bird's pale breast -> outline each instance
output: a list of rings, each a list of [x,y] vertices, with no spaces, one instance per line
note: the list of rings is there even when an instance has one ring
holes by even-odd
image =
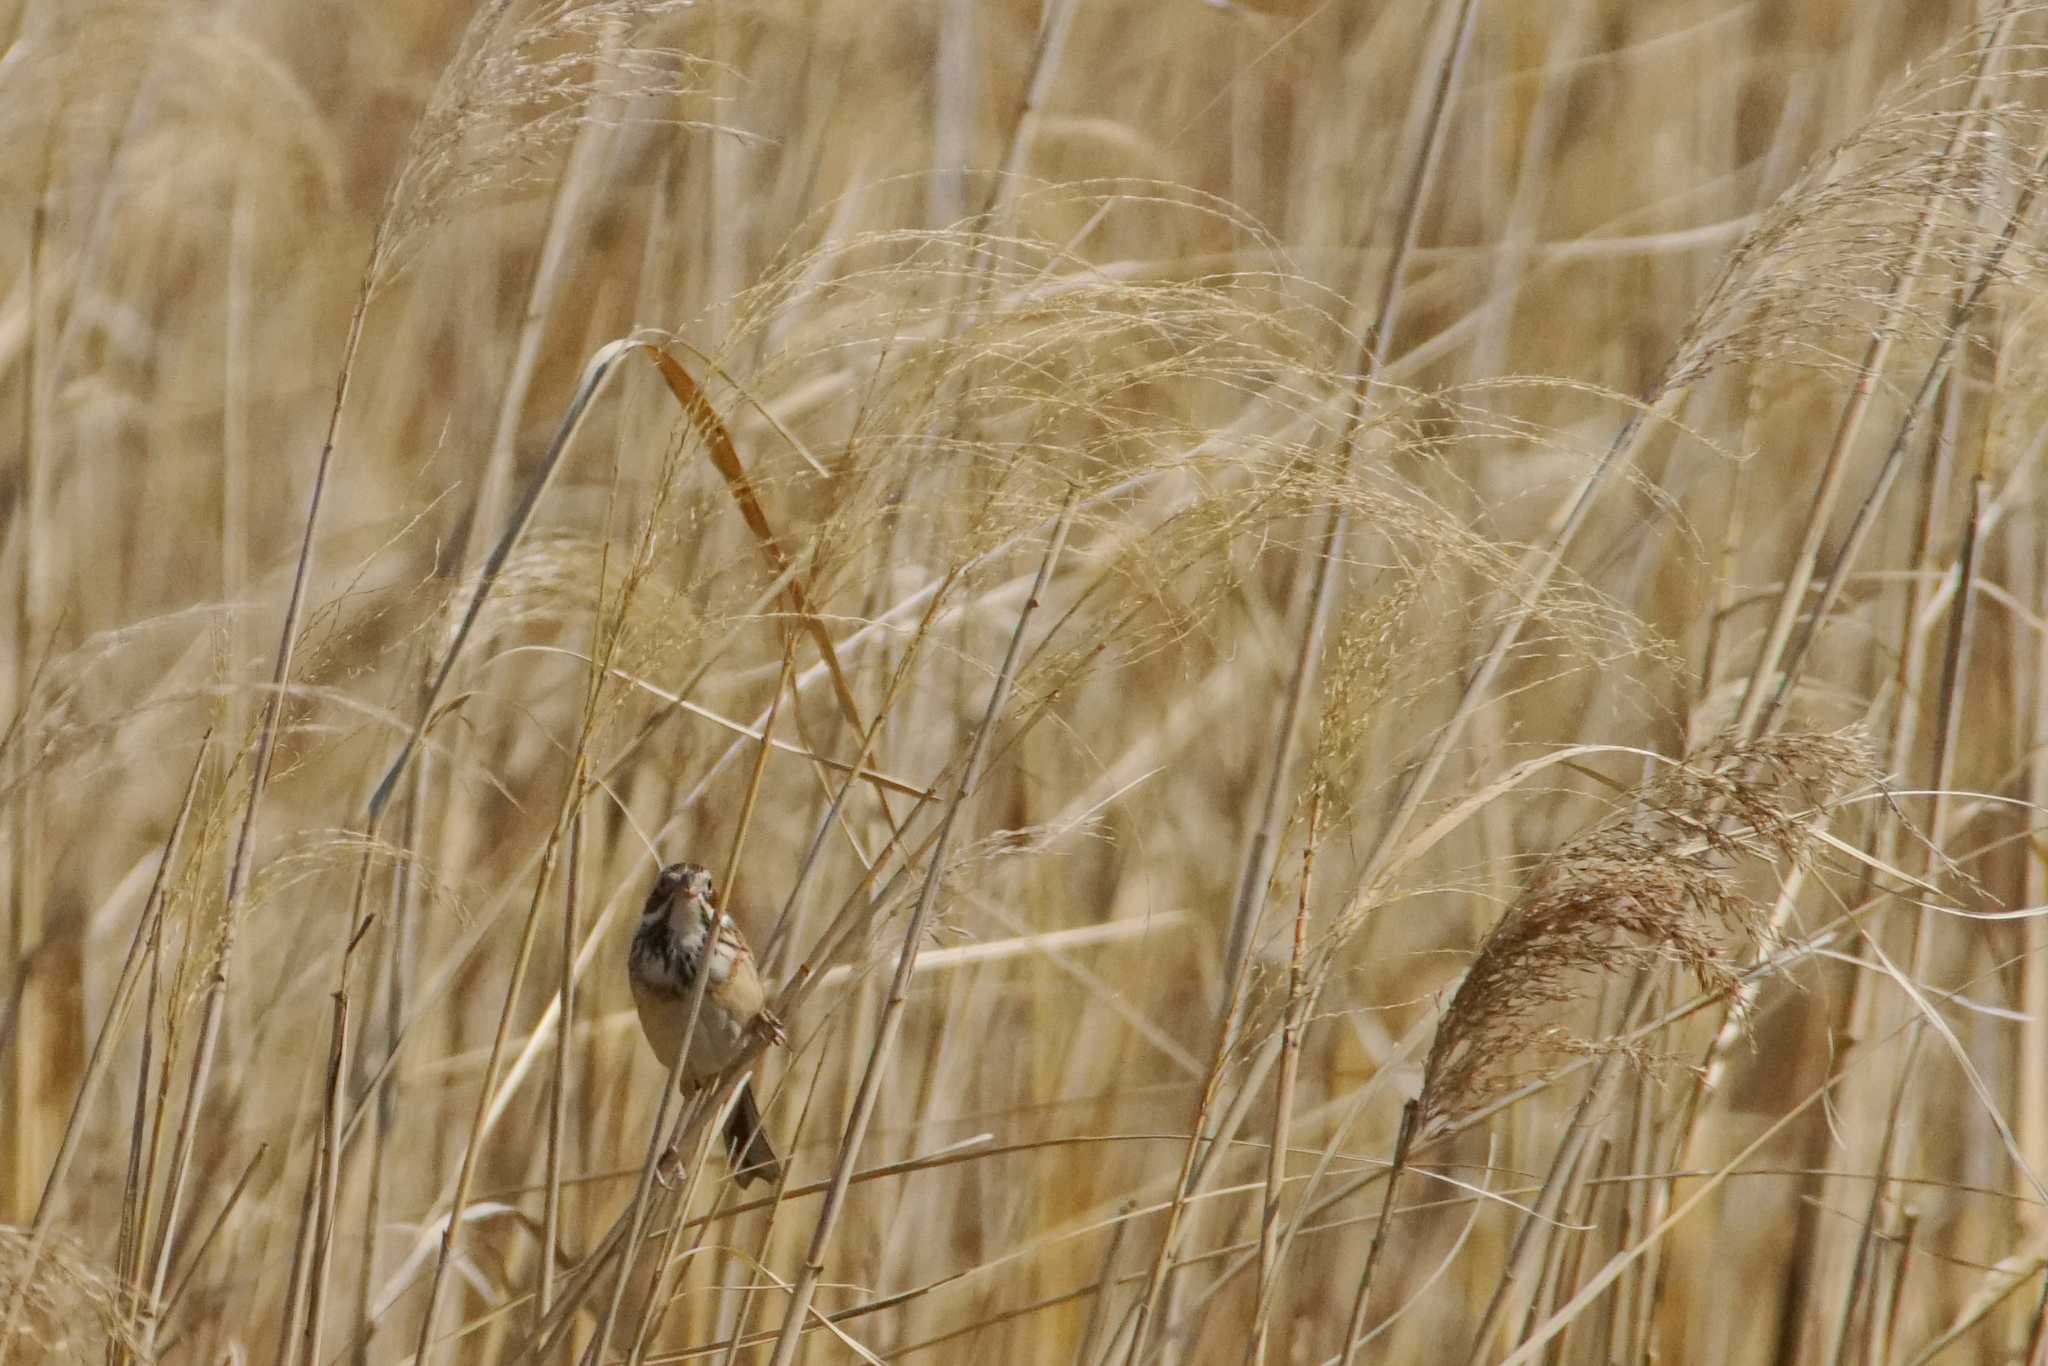
[[[721,1070],[736,1059],[746,1039],[745,1022],[723,1006],[707,991],[691,1043],[690,1056],[682,1077],[693,1083]],[[645,1035],[663,1066],[673,1066],[689,1022],[690,992],[674,993],[645,984],[637,978],[632,983],[633,995]]]

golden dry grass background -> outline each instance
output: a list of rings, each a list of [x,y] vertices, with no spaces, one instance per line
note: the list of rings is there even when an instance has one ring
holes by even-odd
[[[21,5],[0,59],[0,367],[6,926],[0,981],[0,1360],[226,1361],[607,1360],[1335,1361],[1999,1361],[2048,1360],[2048,991],[2039,805],[2048,798],[2040,187],[2048,13],[1994,4],[1551,0],[1518,3],[514,3]],[[791,1041],[755,1074],[792,1177],[778,1199],[743,1201],[714,1145],[678,1192],[642,1179],[663,1080],[633,1021],[622,966],[631,920],[660,859],[707,862],[790,1006]],[[703,390],[687,413],[642,349],[580,388],[601,347],[629,336],[660,346]],[[649,1238],[630,1268],[595,1254],[638,1203]],[[371,795],[419,726],[425,738],[374,815]],[[907,996],[890,985],[921,921]]]

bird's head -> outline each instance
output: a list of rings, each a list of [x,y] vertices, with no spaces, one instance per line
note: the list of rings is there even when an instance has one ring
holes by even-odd
[[[643,922],[668,917],[678,912],[679,929],[695,926],[710,927],[717,919],[714,883],[710,872],[700,865],[688,862],[667,864],[660,872],[642,913]]]

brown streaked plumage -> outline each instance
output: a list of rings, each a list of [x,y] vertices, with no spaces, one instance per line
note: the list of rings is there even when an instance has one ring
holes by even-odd
[[[663,867],[648,898],[628,956],[629,978],[643,1031],[661,1063],[673,1067],[689,1022],[689,1005],[698,972],[708,957],[710,976],[680,1082],[686,1089],[705,1083],[736,1060],[753,1035],[763,1035],[772,1043],[786,1042],[782,1025],[767,1007],[765,991],[750,950],[732,918],[718,909],[712,875],[698,864],[682,862]],[[736,1177],[743,1186],[758,1178],[780,1181],[782,1166],[767,1138],[750,1082],[740,1088],[724,1133]]]

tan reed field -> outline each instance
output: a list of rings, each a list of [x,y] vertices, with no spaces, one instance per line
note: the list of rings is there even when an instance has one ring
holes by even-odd
[[[331,5],[22,2],[0,29],[0,599],[9,605],[0,680],[0,1363],[1510,1362],[2048,1363],[2048,273],[2048,9],[1999,1],[949,0],[499,0]],[[628,982],[629,944],[670,905],[702,912],[709,976],[671,962],[673,1029],[721,1029],[717,1054],[649,1048]],[[745,1082],[779,1161],[736,1178],[725,1132]],[[736,1017],[719,973],[744,952],[763,988]]]

